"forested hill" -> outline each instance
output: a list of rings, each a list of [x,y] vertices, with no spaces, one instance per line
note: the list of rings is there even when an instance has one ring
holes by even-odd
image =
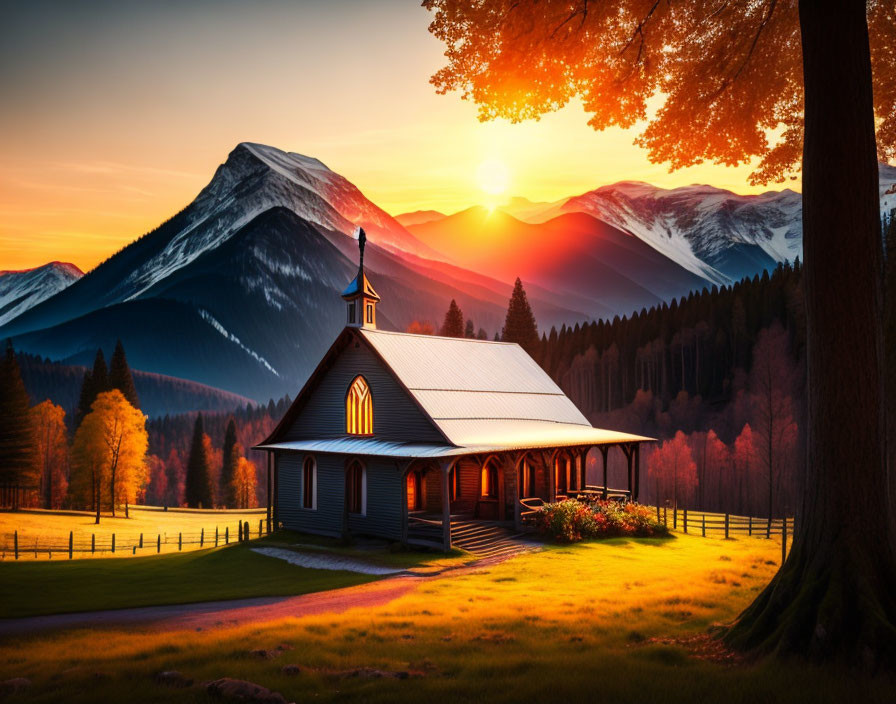
[[[200,411],[225,412],[251,402],[245,397],[188,380],[157,374],[133,370],[133,379],[141,404],[141,410],[151,417],[161,416],[167,413],[180,413]],[[23,380],[32,402],[36,404],[48,399],[61,406],[70,418],[77,406],[86,367],[59,363],[26,353],[18,353],[17,357]]]
[[[772,273],[743,280],[729,287],[707,289],[631,316],[555,330],[544,336],[534,356],[586,415],[592,417],[619,409],[633,402],[638,391],[647,391],[665,410],[684,390],[691,399],[697,396],[716,407],[731,400],[744,375],[750,371],[753,346],[760,331],[777,321],[789,332],[791,361],[801,370],[805,337],[805,315],[800,285],[801,267],[798,259],[795,264],[781,264]]]

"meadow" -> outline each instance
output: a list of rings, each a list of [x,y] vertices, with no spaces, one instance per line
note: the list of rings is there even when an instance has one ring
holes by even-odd
[[[266,517],[265,509],[233,510],[217,510],[163,509],[157,507],[131,506],[127,519],[121,510],[115,518],[103,513],[100,524],[95,524],[95,513],[79,511],[50,511],[31,509],[14,512],[0,511],[0,561],[14,560],[14,533],[18,531],[19,560],[68,559],[69,533],[73,538],[76,558],[111,557],[111,538],[114,533],[116,542],[115,557],[136,556],[184,551],[199,548],[202,534],[205,548],[213,544],[217,528],[220,544],[224,544],[226,535],[229,542],[236,542],[240,523],[248,521],[252,537],[257,537],[260,521]],[[143,548],[138,546],[142,534]],[[95,553],[90,550],[93,543],[96,547]],[[160,551],[156,540],[161,539]]]
[[[714,625],[731,621],[777,571],[780,543],[760,538],[720,539],[678,534],[668,539],[614,539],[547,548],[497,564],[450,572],[420,583],[414,590],[383,606],[202,631],[164,631],[119,627],[51,633],[6,639],[0,646],[0,678],[27,677],[33,685],[20,699],[40,702],[155,701],[212,702],[201,683],[221,677],[246,679],[282,693],[288,701],[577,701],[754,704],[760,702],[892,701],[893,681],[862,679],[834,670],[797,663],[747,662],[717,646],[706,634]],[[195,684],[174,689],[154,680],[158,672],[176,669]],[[211,552],[236,555],[234,547]]]

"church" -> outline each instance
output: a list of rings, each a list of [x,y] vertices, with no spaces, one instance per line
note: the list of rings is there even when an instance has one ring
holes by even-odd
[[[539,504],[588,492],[637,500],[639,445],[652,439],[593,427],[558,386],[518,344],[380,331],[375,324],[379,297],[364,270],[365,233],[359,232],[360,264],[357,276],[341,294],[346,303],[346,324],[271,435],[255,448],[267,452],[268,526],[328,536],[374,536],[398,542],[451,549],[453,527],[464,521],[487,522],[521,531]],[[613,447],[625,454],[629,486],[619,490],[607,489],[607,456]],[[594,449],[603,460],[603,486],[586,484],[586,455]]]

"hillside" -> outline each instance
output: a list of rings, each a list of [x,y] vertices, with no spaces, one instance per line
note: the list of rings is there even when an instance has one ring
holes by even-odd
[[[83,276],[83,272],[74,264],[55,261],[36,268],[19,271],[0,271],[0,326],[16,317],[75,282]]]

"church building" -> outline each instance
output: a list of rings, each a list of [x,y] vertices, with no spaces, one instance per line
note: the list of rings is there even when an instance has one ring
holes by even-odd
[[[359,231],[360,265],[357,276],[341,294],[346,303],[346,327],[342,330],[271,435],[255,448],[267,452],[268,523],[291,530],[333,536],[366,535],[412,544],[452,548],[452,525],[472,521],[493,522],[520,531],[539,504],[587,492],[637,500],[639,447],[651,438],[594,428],[541,367],[518,344],[381,331],[376,326],[376,307],[381,301],[364,271],[365,233]],[[607,490],[607,455],[612,448],[619,448],[628,462],[627,489]],[[603,460],[603,485],[586,484],[586,455],[593,449]]]

